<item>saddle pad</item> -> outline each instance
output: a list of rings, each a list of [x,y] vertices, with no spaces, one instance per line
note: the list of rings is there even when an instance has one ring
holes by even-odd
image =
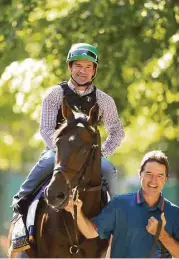
[[[26,226],[23,220],[22,215],[19,215],[14,223],[12,223],[14,226],[12,230],[11,243],[8,253],[8,255],[19,252],[24,251],[30,248],[32,243],[34,243],[34,233],[35,225],[34,227],[35,221],[35,217],[38,204],[41,197],[43,193],[46,186],[47,186],[48,182],[39,190],[39,191],[34,199],[30,205],[28,209],[28,211],[26,219]]]

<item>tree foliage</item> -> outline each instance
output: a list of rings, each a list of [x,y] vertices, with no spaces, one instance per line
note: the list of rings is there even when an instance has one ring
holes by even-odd
[[[66,64],[66,57],[71,44],[78,42],[88,42],[98,47],[100,55],[100,63],[95,85],[114,97],[118,108],[119,115],[123,122],[126,133],[126,138],[111,160],[123,170],[131,174],[136,172],[141,156],[147,151],[155,148],[159,148],[166,152],[170,159],[173,171],[177,174],[179,151],[178,147],[179,137],[179,79],[178,75],[179,69],[179,8],[178,1],[162,0],[143,0],[139,1],[129,0],[98,0],[94,1],[86,0],[46,0],[30,0],[28,6],[25,0],[1,1],[0,20],[0,70],[1,74],[0,83],[0,91],[1,95],[0,109],[1,113],[0,117],[1,133],[0,137],[1,153],[0,163],[2,168],[14,168],[18,170],[27,170],[37,158],[37,154],[42,150],[43,144],[38,135],[38,127],[42,97],[48,87],[69,77]],[[106,134],[102,131],[103,139]]]

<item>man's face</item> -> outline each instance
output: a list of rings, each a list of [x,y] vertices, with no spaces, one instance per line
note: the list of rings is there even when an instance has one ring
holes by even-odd
[[[95,68],[93,62],[84,60],[77,60],[72,63],[73,64],[69,68],[71,72],[72,78],[74,78],[76,82],[78,82],[80,84],[84,84],[90,81],[95,73]]]
[[[156,197],[160,195],[160,193],[164,187],[165,184],[167,179],[166,174],[166,169],[165,165],[161,164],[157,162],[147,162],[145,165],[143,170],[140,175],[140,180],[144,196],[152,198],[152,197]]]

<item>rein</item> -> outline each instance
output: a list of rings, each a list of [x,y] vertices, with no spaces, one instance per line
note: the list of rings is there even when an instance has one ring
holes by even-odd
[[[150,251],[147,257],[148,258],[153,258],[152,256],[154,252],[156,246],[159,239],[160,234],[162,227],[162,221],[160,220],[159,219],[158,224],[155,237]],[[166,250],[162,243],[161,244],[161,258],[165,258],[166,256],[165,251],[166,253]]]

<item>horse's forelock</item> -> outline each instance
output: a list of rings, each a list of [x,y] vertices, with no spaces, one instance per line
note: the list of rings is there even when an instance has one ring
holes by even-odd
[[[84,114],[76,112],[74,112],[75,118],[69,121],[67,121],[67,120],[62,123],[60,127],[60,128],[55,131],[53,139],[53,143],[56,144],[60,135],[62,135],[63,131],[68,130],[68,128],[72,127],[73,125],[77,125],[79,123],[83,124],[85,128],[87,126],[88,122],[88,116]],[[92,130],[93,132],[94,130],[90,127]]]

